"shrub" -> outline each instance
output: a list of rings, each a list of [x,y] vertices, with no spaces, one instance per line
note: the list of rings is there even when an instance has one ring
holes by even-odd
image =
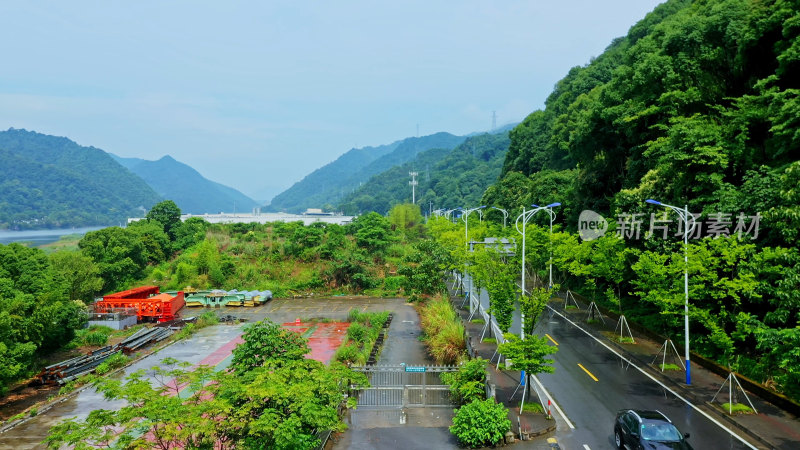
[[[363,344],[367,334],[367,328],[360,323],[357,322],[350,325],[347,331],[347,335],[349,339],[359,344]]]
[[[505,433],[511,429],[511,422],[507,419],[508,411],[503,404],[498,404],[494,399],[480,400],[475,399],[470,403],[455,410],[455,416],[450,430],[458,439],[461,444],[473,448],[478,448],[498,444],[504,437]]]
[[[431,300],[420,308],[420,324],[425,336],[425,340],[429,348],[430,354],[436,359],[438,364],[454,364],[464,353],[465,345],[464,328],[459,318],[447,299],[442,297],[438,297]]]
[[[196,329],[205,328],[203,327],[214,325],[219,323],[219,318],[214,311],[206,311],[199,316],[196,322]]]
[[[439,364],[455,364],[464,353],[465,346],[464,329],[463,325],[459,322],[449,322],[437,334],[429,338],[430,353],[436,360]]]
[[[130,359],[121,352],[118,352],[113,355],[105,360],[102,364],[98,365],[94,372],[99,375],[103,375],[115,369],[122,368],[128,361]]]
[[[342,346],[336,351],[334,355],[334,359],[343,363],[356,363],[360,358],[360,351],[355,345],[347,344]]]
[[[485,385],[487,360],[481,358],[477,358],[468,361],[461,366],[457,372],[445,373],[441,375],[442,381],[449,385],[451,394],[454,400],[461,404],[470,403],[474,399],[483,400],[485,397]]]

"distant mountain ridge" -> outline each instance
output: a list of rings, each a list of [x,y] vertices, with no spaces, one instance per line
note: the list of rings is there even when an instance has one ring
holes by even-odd
[[[105,152],[97,148],[81,146],[67,138],[47,135],[21,129],[11,129],[0,132],[0,166],[4,175],[0,182],[0,228],[22,229],[43,228],[58,228],[91,225],[109,225],[124,222],[128,216],[141,215],[141,208],[148,209],[162,198],[140,178],[121,166]]]
[[[412,191],[409,182],[408,171],[417,171],[416,203],[426,212],[430,208],[453,208],[477,204],[488,186],[495,182],[499,176],[510,144],[509,133],[506,129],[493,133],[485,133],[469,137],[452,150],[437,148],[419,153],[414,159],[392,167],[374,176],[343,199],[339,207],[345,214],[362,214],[372,210],[385,215],[395,204],[412,202]]]
[[[183,213],[197,214],[240,211],[249,212],[254,208],[259,206],[257,202],[235,189],[207,179],[191,167],[174,159],[168,155],[156,161],[151,161],[138,158],[126,158],[111,154],[116,161],[141,178],[161,196],[174,201]]]
[[[344,197],[372,177],[393,167],[414,159],[419,153],[435,148],[452,149],[463,142],[467,137],[453,135],[444,131],[427,136],[407,138],[387,145],[352,149],[342,155],[334,161],[316,170],[273,199],[265,209],[271,211],[283,211],[299,213],[308,208],[320,208],[331,209],[336,207]]]

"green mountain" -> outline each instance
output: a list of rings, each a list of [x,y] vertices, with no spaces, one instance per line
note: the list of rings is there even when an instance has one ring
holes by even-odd
[[[542,110],[534,112],[512,131],[502,179],[486,191],[482,202],[518,211],[524,205],[559,202],[556,223],[573,234],[555,239],[557,284],[592,297],[599,305],[625,314],[626,319],[669,337],[684,339],[688,325],[692,350],[786,395],[800,399],[800,203],[800,5],[797,1],[667,0],[630,29],[626,36],[614,40],[604,53],[585,66],[573,68],[556,86]],[[608,219],[609,231],[601,238],[581,242],[575,234],[583,210],[593,210]],[[663,204],[688,206],[698,225],[686,245],[682,241],[684,221]],[[533,252],[531,269],[546,274],[546,252]],[[551,244],[547,234],[540,234],[539,249]]]
[[[149,208],[162,199],[145,182],[120,165],[102,150],[92,147],[83,147],[66,138],[46,135],[20,129],[11,129],[0,132],[0,165],[4,176],[0,183],[0,228],[25,229],[117,224],[132,216],[141,215],[141,208]]]
[[[370,178],[396,165],[404,163],[412,159],[421,152],[435,148],[451,149],[463,142],[465,138],[441,132],[429,136],[408,138],[383,146],[352,149],[332,162],[313,172],[284,192],[276,196],[265,209],[271,211],[283,211],[299,213],[308,208],[316,208],[333,209],[344,197]]]
[[[397,203],[410,203],[412,199],[409,172],[417,172],[416,202],[426,210],[433,208],[451,208],[477,204],[487,187],[496,180],[500,174],[509,144],[508,131],[495,134],[484,134],[471,137],[452,150],[438,148],[419,153],[413,160],[397,165],[374,176],[342,200],[339,209],[348,214],[359,214],[374,211],[385,214]]]
[[[237,190],[209,180],[205,178],[193,168],[176,160],[169,156],[165,156],[156,161],[150,161],[137,158],[124,158],[111,154],[117,161],[132,172],[140,177],[161,196],[174,201],[183,213],[196,214],[239,211],[240,212],[249,212],[259,204]]]
[[[520,181],[519,174],[534,178],[533,184],[562,170],[577,170],[564,178],[556,198],[531,198],[523,201],[494,190],[486,201],[508,202],[507,207],[534,202],[561,201],[571,205],[569,222],[574,227],[580,210],[591,209],[603,213],[618,211],[637,212],[646,198],[656,198],[667,203],[685,205],[696,211],[763,212],[782,204],[779,181],[789,163],[800,159],[800,30],[797,1],[744,2],[737,0],[670,0],[658,6],[588,65],[573,68],[555,87],[543,110],[534,112],[511,132],[511,144],[503,171],[508,187]]]

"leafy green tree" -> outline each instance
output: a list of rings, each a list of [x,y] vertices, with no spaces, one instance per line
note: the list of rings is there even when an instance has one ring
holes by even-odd
[[[444,280],[445,273],[453,267],[453,258],[447,251],[434,240],[423,240],[414,245],[414,249],[404,260],[398,269],[398,274],[405,277],[404,288],[408,293],[426,295],[446,292],[446,287]]]
[[[146,252],[148,263],[155,265],[165,261],[172,254],[172,244],[168,235],[164,232],[163,225],[159,222],[149,219],[132,222],[127,228],[138,236],[144,247]]]
[[[158,222],[163,226],[163,231],[169,236],[171,241],[175,241],[176,235],[176,229],[181,225],[181,209],[171,200],[165,200],[153,206],[146,215],[146,219]]]
[[[548,355],[554,354],[558,351],[558,347],[549,345],[546,338],[529,335],[523,340],[516,336],[511,335],[507,342],[498,346],[498,351],[513,362],[513,368],[516,370],[523,370],[528,374],[534,375],[540,373],[553,373],[555,369],[552,365],[554,361],[553,359],[547,359]]]
[[[264,365],[268,361],[275,360],[279,363],[302,359],[310,351],[306,341],[300,334],[288,330],[269,320],[265,320],[247,326],[242,337],[244,342],[234,349],[231,366],[236,373],[242,374]]]
[[[173,245],[175,250],[183,250],[188,248],[203,240],[205,238],[206,232],[210,224],[203,219],[198,217],[191,217],[174,228],[174,241]]]
[[[356,242],[358,246],[372,252],[381,252],[387,247],[391,240],[390,225],[389,220],[374,211],[359,217],[350,225],[355,231]]]
[[[48,256],[55,283],[63,287],[67,300],[83,300],[86,304],[90,303],[103,287],[103,280],[100,276],[100,270],[93,260],[79,252],[69,251],[58,251]]]
[[[525,336],[532,335],[539,318],[545,308],[551,297],[551,292],[544,288],[533,288],[529,291],[529,295],[524,295],[520,297],[520,301],[521,309],[525,316]]]
[[[144,246],[136,233],[129,230],[116,227],[110,227],[87,233],[78,244],[83,254],[91,258],[98,266],[104,282],[103,291],[109,291],[118,289],[133,281],[141,278],[144,274],[144,269],[147,264],[147,254]]]
[[[422,232],[422,215],[419,205],[404,203],[393,206],[389,213],[388,219],[393,230],[398,230],[407,238],[417,238]]]

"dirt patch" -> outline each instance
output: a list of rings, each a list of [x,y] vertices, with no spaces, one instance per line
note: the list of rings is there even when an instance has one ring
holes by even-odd
[[[43,386],[31,387],[26,384],[23,384],[11,389],[8,394],[0,399],[0,421],[4,421],[18,414],[22,413],[27,409],[35,404],[45,400],[51,396],[58,394],[60,386]]]

